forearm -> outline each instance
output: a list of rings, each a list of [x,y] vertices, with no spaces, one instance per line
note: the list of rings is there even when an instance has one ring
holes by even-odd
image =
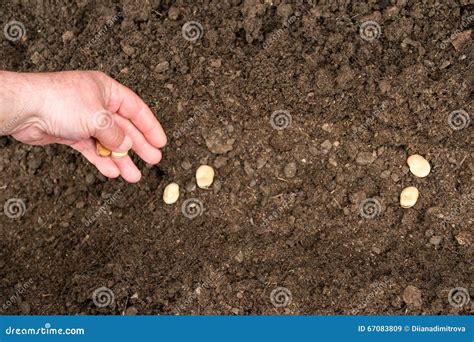
[[[38,96],[35,92],[33,83],[28,74],[4,71],[0,71],[0,135],[7,135],[12,133],[16,127],[27,120],[36,109],[38,105]]]

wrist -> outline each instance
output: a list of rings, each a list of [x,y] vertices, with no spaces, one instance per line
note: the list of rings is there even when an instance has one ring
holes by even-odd
[[[9,135],[14,133],[23,124],[39,113],[41,95],[37,92],[34,81],[29,74],[4,71],[0,71],[0,135]]]

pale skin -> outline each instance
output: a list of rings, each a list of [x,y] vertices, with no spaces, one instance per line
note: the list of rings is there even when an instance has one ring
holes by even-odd
[[[131,149],[147,163],[156,165],[161,159],[162,155],[160,149],[165,146],[167,140],[164,130],[148,106],[133,91],[101,72],[91,71],[75,71],[48,73],[20,73],[0,71],[0,135],[12,135],[15,139],[27,144],[42,145],[57,143],[67,145],[78,151],[106,177],[113,178],[120,176],[128,182],[134,183],[140,181],[141,173],[129,156],[119,158],[103,157],[96,154],[96,140],[112,151],[125,152]]]

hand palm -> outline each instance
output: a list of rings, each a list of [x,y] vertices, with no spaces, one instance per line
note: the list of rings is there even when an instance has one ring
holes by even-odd
[[[95,139],[99,140],[103,145],[112,150],[127,150],[131,147],[146,162],[154,164],[159,162],[161,158],[160,148],[166,144],[166,137],[163,130],[151,111],[141,99],[129,89],[104,74],[97,72],[65,72],[61,73],[48,74],[47,80],[39,78],[32,81],[34,89],[40,88],[36,92],[40,98],[36,102],[41,104],[35,110],[34,114],[16,128],[12,135],[18,140],[28,144],[43,145],[53,143],[66,144],[79,151],[107,177],[116,177],[120,175],[129,182],[139,181],[141,174],[129,156],[118,159],[98,156],[95,151]]]

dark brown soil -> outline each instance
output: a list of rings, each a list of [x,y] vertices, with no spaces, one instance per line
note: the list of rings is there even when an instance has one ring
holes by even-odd
[[[24,1],[1,2],[0,7],[2,25],[14,19],[24,24],[27,35],[15,43],[1,37],[0,68],[17,71],[102,70],[136,91],[157,115],[171,140],[158,167],[138,163],[145,177],[136,185],[104,178],[76,152],[62,146],[35,147],[23,145],[8,137],[0,138],[1,206],[12,198],[23,199],[27,210],[18,219],[0,215],[0,312],[6,314],[382,314],[473,314],[474,299],[457,309],[448,302],[450,289],[462,287],[474,293],[473,244],[473,172],[472,125],[456,131],[447,124],[450,112],[461,109],[472,114],[472,43],[466,18],[474,14],[470,0],[437,1],[435,6],[407,0],[321,1],[320,5],[311,4],[228,0],[196,5],[184,0],[171,7],[171,1],[127,1],[112,3],[77,0],[66,5],[53,1]],[[216,166],[216,178],[212,190],[193,189],[193,174],[201,162]],[[422,153],[433,165],[429,177],[416,179],[405,166],[408,154]],[[406,185],[418,186],[421,198],[413,209],[399,207],[399,193]],[[173,180],[183,188],[178,204],[164,205],[162,199],[163,187]],[[198,21],[204,29],[203,37],[192,43],[181,36],[182,26],[189,21]],[[182,215],[181,206],[190,197],[203,202],[204,212],[193,220]],[[359,33],[359,26],[368,20],[379,22],[382,32],[374,41],[365,41]],[[281,130],[274,129],[269,119],[275,110],[286,110],[291,116],[291,126]],[[103,286],[112,290],[114,301],[102,309],[94,304],[93,291]],[[373,218],[362,217],[359,207],[367,197],[378,201],[381,211]],[[276,287],[285,287],[282,307],[270,299]]]

